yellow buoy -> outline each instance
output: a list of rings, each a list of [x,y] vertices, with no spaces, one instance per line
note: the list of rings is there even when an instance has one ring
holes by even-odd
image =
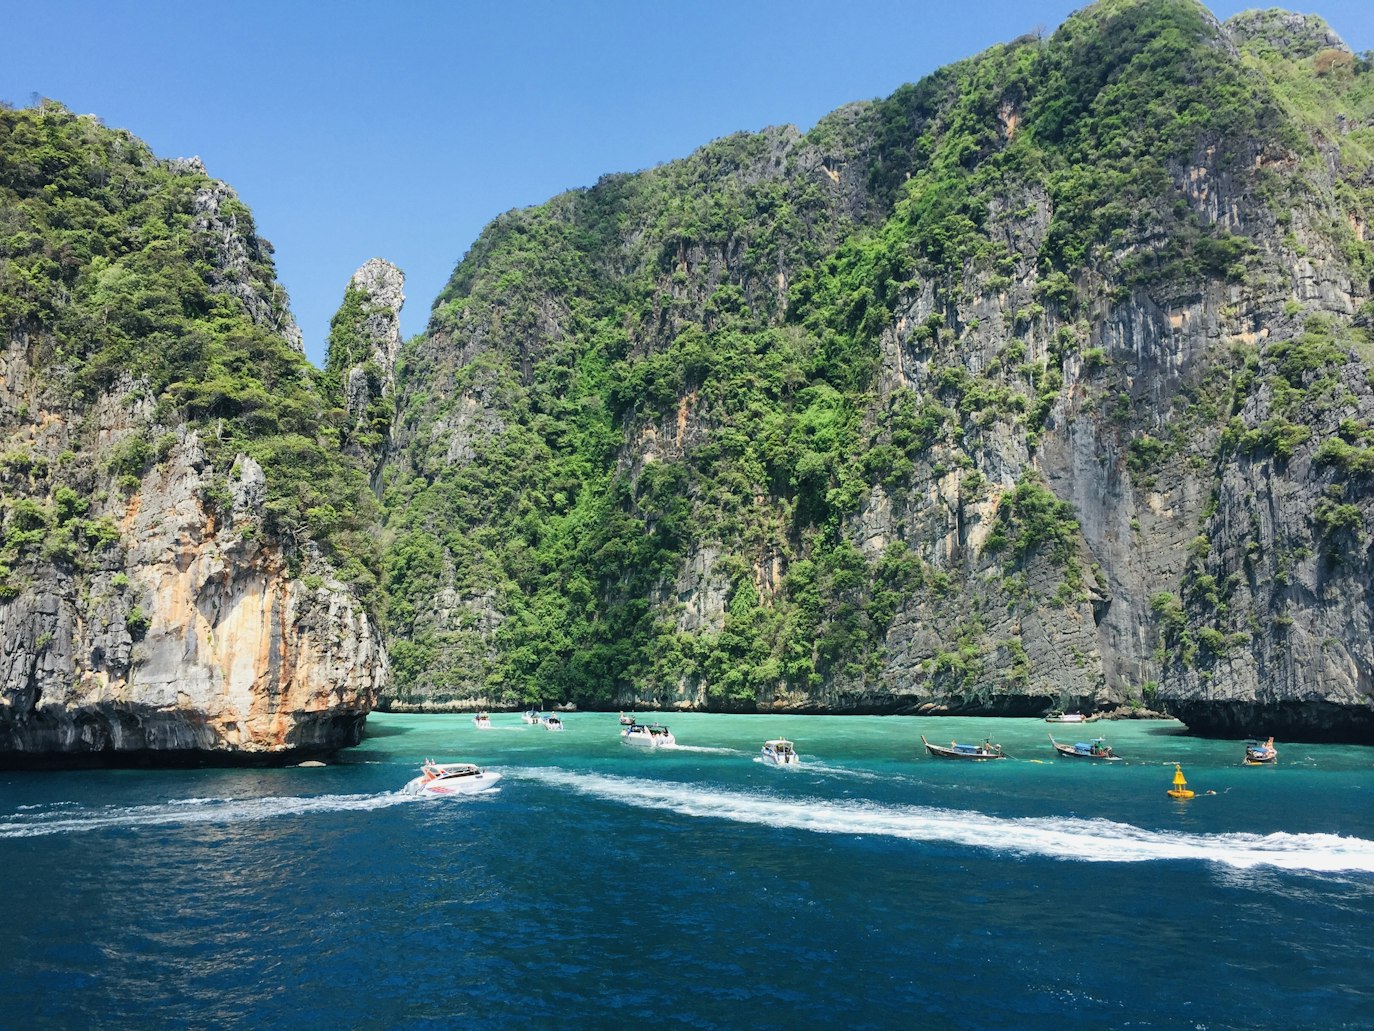
[[[1169,796],[1178,799],[1190,799],[1194,797],[1195,793],[1186,787],[1187,782],[1181,770],[1181,765],[1176,763],[1176,771],[1172,782],[1174,786],[1166,792]]]

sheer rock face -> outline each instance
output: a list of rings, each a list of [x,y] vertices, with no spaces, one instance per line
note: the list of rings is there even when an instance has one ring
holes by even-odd
[[[98,511],[113,518],[121,531],[120,545],[107,547],[79,572],[61,563],[34,565],[23,589],[0,604],[0,761],[21,764],[66,755],[104,761],[240,760],[271,759],[330,750],[356,742],[388,667],[375,629],[345,586],[332,579],[324,562],[307,558],[305,580],[289,571],[282,549],[257,537],[265,484],[260,466],[241,455],[227,505],[219,509],[206,502],[213,484],[196,435],[184,433],[130,498],[115,490]]]
[[[69,762],[268,761],[321,752],[356,743],[387,671],[386,655],[375,629],[346,586],[307,547],[301,572],[290,570],[282,546],[263,537],[260,517],[266,489],[262,469],[252,459],[241,455],[228,482],[216,483],[195,432],[165,433],[165,454],[132,491],[93,468],[85,474],[94,489],[87,519],[109,518],[120,537],[76,562],[34,559],[14,571],[12,595],[0,604],[0,763]],[[125,380],[88,414],[97,442],[114,443],[145,428],[150,409],[135,382]],[[71,413],[47,409],[16,435],[55,462],[82,428]],[[3,354],[3,366],[11,374],[24,368],[22,348],[13,346]]]
[[[345,583],[332,564],[361,559],[339,539],[336,509],[371,511],[358,467],[328,449],[339,439],[311,420],[335,418],[326,389],[309,368],[265,239],[258,238],[251,213],[226,184],[209,179],[199,159],[160,160],[132,135],[59,106],[0,110],[0,222],[33,230],[0,240],[0,765],[271,762],[355,744],[389,670],[385,649],[352,577]],[[47,248],[62,261],[35,260]]]
[[[933,274],[900,264],[890,322],[881,328],[869,442],[882,438],[876,415],[888,399],[912,395],[956,409],[957,429],[913,457],[910,475],[873,482],[839,531],[873,567],[897,544],[922,564],[927,583],[902,595],[883,638],[876,671],[838,669],[808,688],[762,688],[750,702],[759,710],[933,712],[1029,715],[1057,706],[1167,708],[1201,732],[1374,740],[1374,552],[1374,499],[1367,467],[1345,472],[1319,454],[1323,444],[1359,431],[1362,449],[1374,442],[1368,351],[1347,337],[1340,365],[1292,377],[1286,389],[1280,348],[1323,322],[1339,334],[1370,323],[1367,220],[1339,151],[1344,115],[1325,126],[1283,122],[1276,113],[1253,138],[1199,137],[1160,161],[1157,190],[1059,278],[1068,280],[1063,301],[1052,296],[1047,245],[1056,230],[1052,183],[999,168],[997,189],[979,198],[978,231],[999,249],[1000,268],[973,259]],[[541,208],[544,223],[503,215],[457,272],[427,337],[417,342],[413,408],[393,432],[437,468],[469,465],[495,450],[515,411],[499,380],[529,383],[545,354],[569,338],[569,298],[531,272],[519,280],[522,305],[506,304],[497,288],[505,238],[573,223],[578,209],[616,209],[618,221],[559,269],[560,276],[652,281],[650,299],[625,323],[628,353],[650,358],[688,326],[711,334],[711,299],[725,287],[786,332],[806,317],[788,315],[789,286],[803,271],[784,262],[787,247],[750,225],[685,233],[644,255],[656,213],[618,209],[617,179]],[[885,172],[929,145],[935,100],[875,126],[869,104],[841,109],[805,137],[784,129],[760,134],[748,161],[711,167],[720,178],[678,204],[706,209],[743,183],[776,181],[819,264],[848,236],[882,224],[897,202],[882,192]],[[809,557],[788,528],[789,491],[741,472],[737,498],[777,517],[746,541],[694,536],[682,546],[678,566],[645,595],[663,626],[700,644],[728,628],[733,598],[750,577],[762,608],[785,590],[791,562]],[[709,371],[688,377],[674,400],[637,407],[623,419],[614,472],[632,484],[654,466],[689,466],[699,453],[719,447]],[[1320,18],[1253,11],[1221,25],[1206,15],[1200,45],[1237,68],[1263,50],[1314,63],[1346,47]],[[1065,562],[1040,553],[1015,563],[988,545],[1014,489],[1031,479],[1071,506],[1076,526]],[[1038,425],[944,386],[956,371],[988,395],[1001,388],[1034,405],[1026,368],[1062,376]],[[502,593],[469,591],[462,606],[418,616],[433,637],[498,624]],[[628,688],[620,703],[709,708],[711,686],[685,676],[678,684]],[[1140,274],[1197,243],[1237,245],[1239,267]],[[993,107],[1002,144],[1034,125],[1012,88]],[[1284,455],[1266,434],[1289,421],[1309,434]],[[473,653],[482,676],[497,666],[498,646],[488,634]],[[1140,4],[1101,4],[1102,19],[1156,5]],[[698,157],[645,174],[669,179]],[[1328,374],[1342,389],[1315,390]],[[1312,393],[1295,411],[1293,391]]]

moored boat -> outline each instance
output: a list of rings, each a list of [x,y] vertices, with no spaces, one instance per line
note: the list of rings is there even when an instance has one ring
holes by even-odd
[[[1104,738],[1099,737],[1089,742],[1078,742],[1071,745],[1059,743],[1050,735],[1050,740],[1056,752],[1064,757],[1111,761],[1122,761],[1122,757],[1115,754]]]
[[[1242,764],[1249,765],[1264,765],[1275,764],[1277,760],[1277,751],[1274,745],[1274,740],[1272,736],[1262,744],[1256,740],[1247,741],[1245,747],[1245,757]]]
[[[654,747],[675,745],[675,739],[668,727],[655,723],[647,725],[635,723],[627,726],[620,732],[623,742]]]
[[[628,716],[622,711],[619,715],[619,722],[621,726],[628,726],[633,725],[636,721],[634,716]]]
[[[1089,718],[1080,713],[1066,713],[1061,710],[1053,710],[1044,717],[1044,721],[1048,723],[1059,723],[1072,724],[1089,722]]]
[[[786,739],[772,739],[765,742],[762,747],[762,755],[764,760],[775,765],[788,765],[799,764],[799,757],[792,742]]]
[[[948,747],[932,744],[922,734],[921,739],[927,751],[930,755],[942,758],[975,761],[997,760],[1008,758],[1003,752],[1000,744],[994,744],[986,739],[982,745],[959,744],[954,742]]]
[[[402,788],[402,792],[409,795],[427,795],[442,796],[462,794],[472,794],[492,788],[501,778],[500,774],[485,770],[472,763],[438,763],[427,758],[422,765],[420,775],[410,781]]]
[[[491,722],[489,714],[485,712],[479,712],[474,716],[473,721],[475,726],[480,729],[491,729]]]
[[[527,724],[536,725],[540,723],[542,719],[541,713],[536,709],[531,708],[522,714],[521,718],[523,723]]]

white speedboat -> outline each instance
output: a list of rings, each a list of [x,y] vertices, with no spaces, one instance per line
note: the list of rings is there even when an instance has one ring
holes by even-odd
[[[411,780],[403,787],[402,792],[409,795],[427,795],[442,796],[464,794],[473,794],[490,789],[501,779],[501,774],[484,770],[472,763],[437,763],[428,759],[422,764],[421,775]]]
[[[558,731],[560,732],[564,730],[564,725],[561,719],[556,715],[551,715],[543,719],[543,723],[546,729],[550,731]]]
[[[1077,712],[1071,713],[1066,713],[1060,710],[1055,710],[1044,716],[1044,721],[1048,723],[1052,723],[1075,724],[1089,722],[1088,718],[1082,714]]]
[[[773,739],[765,742],[762,748],[762,755],[764,760],[775,765],[790,765],[799,763],[799,758],[795,750],[793,743],[786,739]]]
[[[491,729],[492,724],[489,715],[484,712],[478,712],[473,719],[474,725],[479,729]]]
[[[633,725],[636,721],[634,716],[628,716],[622,711],[619,716],[619,721],[620,725],[625,726]]]
[[[522,714],[521,718],[523,723],[533,725],[537,725],[541,723],[543,717],[539,711],[535,709],[530,709]]]
[[[647,725],[635,723],[626,726],[621,732],[622,740],[628,743],[655,747],[675,744],[675,739],[668,727],[655,723]]]

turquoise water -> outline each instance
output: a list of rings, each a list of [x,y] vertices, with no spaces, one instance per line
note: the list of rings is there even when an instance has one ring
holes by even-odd
[[[620,744],[615,714],[570,714],[560,735],[500,713],[485,732],[464,716],[371,716],[366,741],[325,769],[0,773],[0,862],[8,876],[0,971],[5,1027],[586,1028],[652,1023],[668,1027],[1057,1027],[1076,1019],[1114,1028],[1368,1027],[1374,1019],[1374,749],[1279,743],[1278,767],[1241,767],[1241,743],[1193,740],[1167,721],[1054,727],[1028,720],[666,715],[680,746],[656,751]],[[479,762],[504,774],[494,791],[465,799],[414,799],[397,793],[423,757]],[[962,764],[923,756],[919,733],[937,742],[999,740],[1015,761]],[[1067,742],[1103,732],[1127,764],[1055,759],[1046,731]],[[755,759],[763,739],[778,735],[794,739],[804,764],[780,770]],[[1182,804],[1164,796],[1177,760],[1200,797]]]

